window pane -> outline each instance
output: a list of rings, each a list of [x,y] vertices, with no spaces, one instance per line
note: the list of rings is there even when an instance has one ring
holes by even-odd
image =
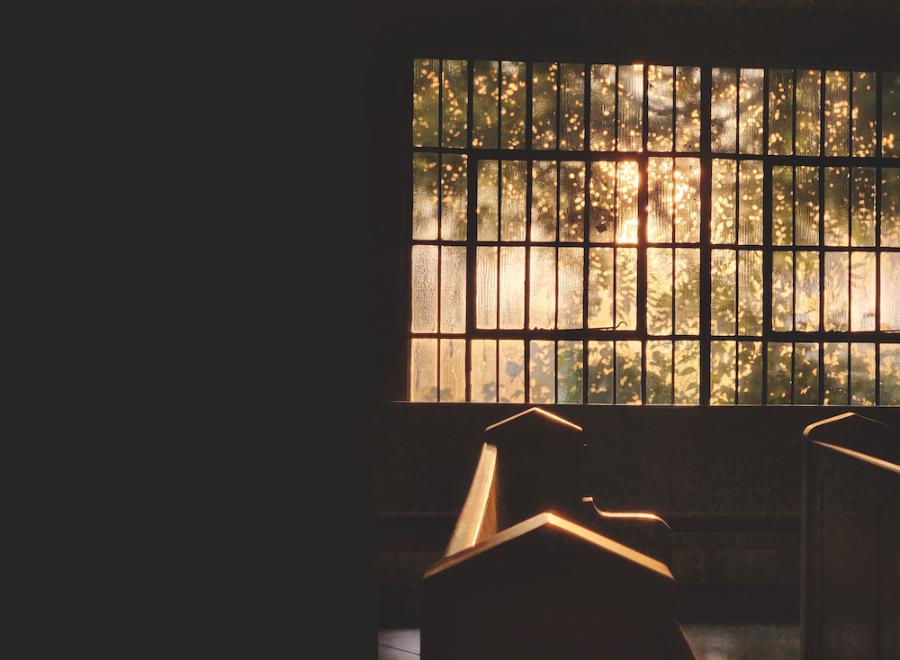
[[[437,401],[437,339],[431,339],[413,338],[411,342],[410,369],[410,401]]]
[[[801,166],[796,168],[796,195],[795,199],[796,245],[819,245],[819,183],[818,168]]]
[[[772,405],[791,404],[792,345],[788,342],[770,342],[767,348],[768,354],[767,359],[768,367],[768,403]]]
[[[473,66],[473,118],[472,147],[497,148],[499,127],[498,109],[499,89],[499,63],[495,61],[476,60]]]
[[[613,404],[613,341],[588,341],[589,376],[588,391],[588,402],[594,404]]]
[[[672,343],[669,339],[665,341],[647,341],[647,376],[646,391],[648,404],[672,404],[672,370],[673,366]]]
[[[818,401],[818,369],[819,349],[817,343],[796,343],[794,361],[794,403],[798,405],[816,405]]]
[[[559,149],[581,150],[584,148],[584,99],[585,87],[584,64],[561,64],[560,89],[560,99],[562,106],[562,124]]]
[[[441,332],[452,333],[461,333],[465,331],[466,288],[466,247],[444,246],[441,249]]]
[[[900,168],[883,168],[882,173],[881,229],[881,246],[900,247]]]
[[[557,176],[556,161],[533,161],[532,173],[531,239],[531,241],[556,241],[557,204]]]
[[[737,87],[737,69],[712,68],[711,108],[711,147],[713,152],[734,152],[736,148]]]
[[[762,342],[738,342],[738,403],[742,405],[749,404],[760,404],[762,400]]]
[[[900,157],[900,72],[884,72],[883,77],[882,106],[882,156],[887,157]]]
[[[413,117],[412,122],[413,142],[414,146],[437,146],[438,140],[439,68],[439,59],[418,59],[413,61]]]
[[[824,296],[825,312],[824,316],[825,330],[845,331],[848,329],[849,307],[848,293],[849,287],[849,254],[845,252],[827,252],[825,256],[825,271]]]
[[[614,162],[602,161],[591,162],[591,172],[589,184],[590,204],[590,241],[595,242],[613,242],[615,238],[615,177],[616,167]]]
[[[478,163],[477,201],[477,240],[482,241],[494,241],[498,239],[499,214],[498,177],[499,165],[497,161],[485,160]]]
[[[557,402],[561,404],[582,404],[583,364],[583,346],[581,340],[577,341],[559,341],[557,348],[558,353],[557,382]]]
[[[524,342],[516,340],[499,340],[499,403],[521,403],[525,401],[524,364]]]
[[[555,311],[556,307],[555,292],[556,258],[555,247],[532,247],[530,253],[529,328],[552,329],[555,325]]]
[[[791,245],[793,241],[793,172],[791,166],[772,166],[772,245]]]
[[[583,291],[583,266],[584,252],[582,248],[559,248],[558,259],[558,314],[557,328],[562,329],[574,329],[583,327],[582,311]]]
[[[849,156],[849,96],[850,76],[848,72],[838,71],[827,71],[825,75],[825,155],[830,156]]]
[[[850,359],[850,405],[875,405],[875,343],[852,343]]]
[[[648,158],[648,197],[647,240],[651,242],[671,242],[673,237],[672,225],[673,211],[673,158]]]
[[[467,156],[463,154],[444,154],[441,161],[442,165],[441,176],[441,238],[445,240],[466,240],[467,186]]]
[[[676,67],[676,151],[700,151],[700,97],[701,71],[699,67]]]
[[[676,158],[674,176],[674,207],[675,241],[680,242],[699,242],[700,216],[700,160],[696,158]]]
[[[502,161],[501,166],[502,181],[501,196],[501,240],[509,241],[526,239],[526,169],[527,165],[525,161]]]
[[[614,309],[613,302],[614,271],[613,273],[614,248],[610,247],[590,248],[589,279],[589,301],[588,322],[590,328],[602,328],[611,329],[614,324],[613,313]]]
[[[647,248],[647,332],[652,335],[666,335],[672,333],[672,265],[672,250],[667,248]]]
[[[763,316],[762,311],[763,283],[763,266],[762,252],[757,250],[738,250],[739,257],[738,276],[738,311],[737,320],[738,334],[756,336],[762,335]]]
[[[825,245],[844,246],[849,245],[849,169],[825,167],[825,206],[824,210],[825,240]]]
[[[413,226],[413,239],[420,240],[433,240],[438,238],[438,156],[434,154],[417,153],[413,155],[413,208],[412,212]]]
[[[471,395],[471,401],[476,402],[489,403],[496,402],[497,398],[496,378],[497,362],[497,340],[471,340],[471,368],[470,373]]]
[[[823,405],[848,405],[848,343],[823,343],[823,352],[824,390]]]
[[[618,67],[618,134],[617,151],[642,151],[642,117],[643,95],[643,65],[624,65]]]
[[[615,77],[616,73],[614,65],[591,65],[591,111],[590,116],[591,128],[590,149],[598,151],[612,151],[615,146]]]
[[[860,331],[875,330],[875,313],[876,261],[874,253],[852,252],[851,257],[851,289],[850,293],[851,331]]]
[[[700,272],[699,249],[689,249],[677,248],[675,252],[675,280],[676,286],[675,299],[676,303],[675,312],[675,318],[676,334],[699,334],[699,292]]]
[[[412,313],[411,328],[412,332],[437,332],[438,272],[438,246],[414,245],[412,249]],[[434,350],[436,355],[436,346]]]
[[[525,148],[526,112],[526,85],[527,71],[525,62],[517,62],[503,61],[501,65],[501,102],[500,115],[501,137],[501,148],[512,149]]]
[[[710,405],[734,405],[736,401],[736,343],[729,341],[712,341],[710,351]]]
[[[442,145],[446,147],[466,147],[466,141],[468,106],[467,75],[467,62],[463,60],[443,60],[442,95]]]
[[[519,329],[524,327],[525,315],[524,309],[525,291],[525,247],[500,247],[500,300],[499,305],[500,329]]]
[[[875,168],[852,168],[852,185],[851,226],[851,246],[875,246],[876,175]]]
[[[648,151],[673,151],[673,67],[665,66],[649,65],[647,69],[648,81]]]
[[[797,74],[796,109],[797,155],[803,155],[818,156],[820,139],[820,117],[821,111],[820,98],[821,70],[798,70]]]
[[[557,149],[557,79],[558,65],[554,63],[532,63],[532,149]]]
[[[880,324],[880,330],[900,330],[900,253],[893,252],[881,254],[881,269],[880,273],[881,279],[880,293],[881,297],[881,306],[880,311],[881,315]]]
[[[625,330],[636,330],[637,294],[637,250],[632,248],[617,248],[616,256],[616,329]]]
[[[637,199],[638,195],[639,173],[637,161],[623,161],[618,164],[617,173],[617,189],[616,193],[617,207],[616,213],[617,217],[616,241],[620,243],[637,243],[638,210]]]
[[[795,330],[800,331],[815,331],[819,329],[819,252],[807,251],[798,251],[795,256],[795,279],[796,283],[795,300]]]
[[[900,344],[883,344],[879,348],[880,367],[879,371],[880,405],[900,405]]]
[[[675,405],[699,405],[700,346],[698,341],[675,341]]]
[[[585,177],[585,163],[581,161],[566,161],[561,163],[560,182],[560,240],[568,242],[573,241],[581,242],[584,238]]]
[[[731,335],[735,333],[736,264],[736,254],[734,250],[723,250],[713,249],[711,256],[711,331],[713,335]]]
[[[615,344],[616,358],[616,403],[623,404],[641,404],[641,341],[620,341]]]
[[[532,340],[529,346],[529,401],[533,403],[553,403],[555,388],[555,349],[553,341]]]
[[[791,155],[793,151],[792,107],[793,103],[793,71],[789,69],[769,69],[769,154],[776,155]]]
[[[465,402],[465,389],[466,385],[465,374],[465,339],[440,339],[440,401]]]
[[[736,239],[735,212],[737,176],[737,162],[732,160],[713,159],[712,164],[712,195],[711,240],[713,244],[734,243]]]
[[[763,166],[761,161],[742,161],[739,167],[739,192],[740,196],[739,211],[739,239],[741,244],[748,245],[761,245],[763,241]]]
[[[498,248],[479,246],[476,250],[476,327],[482,329],[491,329],[496,328],[497,320],[497,306]]]
[[[763,69],[740,69],[740,107],[739,111],[740,119],[740,152],[746,154],[762,154],[763,134],[763,93],[764,73]]]
[[[793,329],[793,256],[791,252],[780,251],[773,254],[772,291],[772,331],[788,331]]]
[[[876,79],[875,72],[853,72],[852,87],[853,109],[851,117],[853,156],[876,156]]]

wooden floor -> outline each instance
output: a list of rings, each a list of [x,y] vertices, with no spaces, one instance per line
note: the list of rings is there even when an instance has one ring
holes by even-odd
[[[698,660],[758,660],[762,658],[769,660],[798,660],[800,653],[800,633],[798,624],[784,623],[683,623],[682,628]],[[379,631],[379,660],[408,660],[419,657],[419,629],[386,629]]]

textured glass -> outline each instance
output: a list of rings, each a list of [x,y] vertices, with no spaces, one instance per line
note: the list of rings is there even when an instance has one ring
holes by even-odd
[[[501,232],[501,240],[505,241],[526,240],[526,179],[527,165],[526,161],[501,161],[501,200],[500,204]]]
[[[582,309],[583,293],[583,268],[584,252],[583,248],[559,248],[558,257],[558,296],[557,328],[562,329],[575,329],[583,327]]]
[[[880,292],[881,299],[880,304],[880,330],[900,330],[900,253],[896,252],[881,253],[881,262],[880,275],[881,279]]]
[[[815,331],[819,329],[819,252],[807,251],[797,251],[795,255],[795,331]]]
[[[618,67],[618,134],[617,151],[642,151],[642,117],[643,95],[643,65],[623,65]]]
[[[443,154],[441,161],[441,238],[445,240],[465,240],[467,221],[467,156],[463,154]]]
[[[676,151],[700,151],[700,144],[701,119],[700,114],[700,99],[701,71],[699,67],[676,67],[676,118],[675,137]]]
[[[675,241],[680,242],[698,242],[700,226],[700,160],[696,158],[676,158],[674,173],[674,209]]]
[[[612,65],[596,65],[591,65],[591,104],[590,123],[591,127],[590,142],[590,149],[597,151],[612,151],[615,147],[615,113],[616,67]]]
[[[532,149],[557,149],[557,87],[558,65],[554,63],[533,63],[532,68]]]
[[[797,70],[796,109],[796,155],[818,156],[820,142],[821,88],[821,70]]]
[[[792,168],[788,166],[772,166],[772,245],[791,245],[793,241],[793,181]]]
[[[414,245],[412,249],[412,311],[411,328],[412,332],[437,332],[438,272],[438,246]]]
[[[472,146],[483,148],[497,148],[499,128],[498,106],[499,98],[499,65],[497,61],[476,60],[473,65],[473,115]]]
[[[880,405],[900,405],[900,344],[886,344],[882,343],[879,348],[879,377]]]
[[[672,298],[673,292],[672,279],[673,273],[672,250],[668,248],[647,248],[647,332],[652,335],[667,335],[672,333]]]
[[[555,347],[553,341],[534,340],[529,343],[529,401],[533,403],[553,403],[555,390]]]
[[[762,404],[762,342],[743,342],[738,342],[738,404],[743,405]]]
[[[648,341],[646,345],[647,354],[646,365],[646,395],[648,404],[672,404],[672,370],[673,364],[672,343],[669,339],[664,341]]]
[[[699,398],[700,347],[699,341],[675,341],[675,394],[674,401],[676,405],[699,405]]]
[[[615,205],[616,167],[614,162],[602,161],[591,162],[591,173],[589,183],[590,209],[590,241],[595,242],[613,242],[615,238]]]
[[[823,284],[824,302],[824,330],[829,331],[847,331],[848,327],[849,301],[848,297],[849,285],[849,254],[845,252],[826,252],[825,257],[825,280]]]
[[[817,167],[797,166],[796,171],[795,222],[796,228],[795,244],[807,246],[818,245],[819,241],[819,180]]]
[[[818,405],[818,370],[819,348],[817,343],[799,343],[795,343],[794,369],[794,404],[801,405]]]
[[[827,71],[825,75],[825,156],[849,156],[850,116],[849,91],[850,81],[850,73],[842,71]]]
[[[588,403],[593,404],[613,404],[613,381],[614,377],[613,362],[613,341],[588,341]]]
[[[825,244],[835,246],[849,246],[849,169],[826,167],[825,171],[824,191],[825,195],[824,206],[824,218]]]
[[[767,400],[770,405],[791,404],[792,345],[788,342],[769,342],[767,348]]]
[[[882,79],[882,156],[887,157],[900,157],[900,72],[884,72]]]
[[[738,304],[737,327],[739,335],[759,336],[762,334],[763,263],[762,252],[757,250],[738,250]]]
[[[881,246],[900,247],[900,168],[882,168],[881,227]]]
[[[418,59],[413,61],[413,110],[412,129],[414,146],[437,146],[438,142],[439,76],[440,61],[436,59]]]
[[[875,404],[875,343],[852,343],[850,350],[850,405],[863,405],[867,406]]]
[[[585,179],[585,163],[581,161],[565,161],[560,164],[560,207],[559,211],[560,231],[560,240],[566,242],[576,241],[581,242],[584,238]]]
[[[500,147],[507,149],[520,149],[525,147],[526,115],[526,87],[527,71],[525,62],[503,61],[501,67]]]
[[[736,401],[736,344],[732,341],[712,341],[710,349],[710,405],[734,405]]]
[[[711,331],[713,335],[730,335],[735,334],[736,272],[736,254],[734,250],[728,250],[712,249],[711,254]]]
[[[648,151],[673,151],[673,67],[667,66],[650,65],[647,67],[648,85]]]
[[[847,405],[848,399],[849,376],[848,369],[848,343],[823,343],[823,364],[824,382],[823,405]]]
[[[524,342],[519,340],[499,340],[499,363],[498,367],[499,383],[499,403],[524,403],[525,396]]]
[[[410,371],[410,401],[437,401],[438,397],[437,378],[437,339],[413,338],[411,342]]]
[[[525,247],[500,247],[500,287],[499,316],[501,329],[520,329],[524,327],[525,315],[524,307],[525,295]]]
[[[463,60],[443,60],[442,90],[442,146],[449,147],[465,147],[466,143],[468,108],[467,74],[467,62]]]
[[[532,171],[531,241],[556,241],[557,212],[557,161],[534,161]]]
[[[852,151],[852,156],[871,157],[876,156],[876,76],[874,72],[858,72],[854,71],[852,81],[852,95],[853,103],[851,119]]]
[[[851,246],[875,246],[876,189],[876,173],[875,168],[867,167],[853,167],[852,172],[851,237]]]
[[[729,68],[712,68],[712,75],[710,131],[711,131],[711,147],[713,152],[735,152],[736,148],[737,114],[737,70]]]
[[[772,331],[788,331],[793,329],[793,256],[791,252],[778,251],[773,253],[772,258]]]
[[[497,327],[498,260],[498,247],[491,247],[479,246],[476,250],[476,327],[480,329],[493,329]]]
[[[465,390],[466,386],[465,371],[465,339],[440,339],[440,401],[461,402],[465,401]]]
[[[412,212],[413,238],[417,240],[433,240],[438,238],[438,206],[439,202],[438,187],[438,155],[434,154],[417,153],[413,155],[413,208]]]
[[[616,196],[617,204],[616,215],[617,219],[616,230],[616,242],[623,243],[637,243],[638,207],[637,200],[638,196],[639,176],[638,163],[631,161],[623,161],[618,164],[617,171],[617,185]]]
[[[761,161],[742,161],[739,166],[739,243],[745,245],[761,245],[763,241],[763,167]]]
[[[850,299],[850,305],[851,331],[868,331],[875,330],[876,272],[876,254],[869,252],[851,252],[851,270],[850,280],[851,284]]]
[[[564,404],[582,404],[583,372],[583,346],[582,341],[559,341],[557,347],[557,403]]]
[[[637,295],[637,250],[632,248],[617,248],[616,256],[616,329],[632,330],[636,329]]]
[[[793,151],[793,116],[793,71],[789,69],[769,69],[769,120],[768,153],[774,155],[791,155]]]
[[[641,404],[641,353],[642,349],[640,341],[617,341],[615,347],[616,354],[615,365],[616,395],[616,403],[623,404]]]
[[[561,64],[560,73],[560,96],[562,124],[560,131],[559,149],[580,150],[584,149],[584,109],[585,87],[584,64]]]
[[[676,334],[699,334],[699,296],[700,268],[699,249],[677,248],[675,252],[675,322]]]
[[[441,332],[450,333],[461,333],[465,331],[466,288],[466,248],[455,246],[442,246],[441,254]]]
[[[589,296],[588,323],[590,328],[600,328],[611,329],[614,324],[614,289],[614,247],[602,247],[600,248],[590,248],[589,259]]]
[[[647,241],[652,242],[671,242],[673,237],[673,160],[669,158],[648,158],[648,178]]]
[[[497,340],[472,340],[470,345],[471,349],[471,363],[470,376],[471,402],[491,403],[497,401]]]
[[[731,160],[713,159],[712,164],[712,194],[711,239],[713,244],[734,243],[736,239],[736,199],[737,161]]]
[[[530,251],[529,310],[529,317],[528,324],[529,328],[552,329],[555,325],[555,311],[556,307],[555,293],[556,256],[554,247],[532,247]]]
[[[740,74],[739,103],[740,127],[739,125],[740,152],[744,154],[762,154],[762,149],[764,133],[763,118],[763,101],[764,69],[741,69]]]
[[[477,200],[477,240],[482,241],[496,241],[498,237],[499,215],[498,173],[499,169],[498,161],[486,160],[478,162]]]

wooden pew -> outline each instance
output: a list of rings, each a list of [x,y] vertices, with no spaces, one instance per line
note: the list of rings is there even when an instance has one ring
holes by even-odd
[[[897,660],[900,656],[900,506],[900,433],[894,428],[854,413],[846,413],[810,425],[804,431],[801,516],[802,520],[802,657],[808,660],[863,658],[870,660]]]
[[[599,511],[591,498],[582,498],[576,476],[578,450],[585,442],[581,427],[540,409],[533,408],[489,427],[470,488],[444,557],[426,572],[423,583],[422,656],[425,660],[571,659],[694,658],[674,616],[674,579],[666,563],[622,542],[606,531],[623,526],[639,541],[642,527],[658,535],[665,523],[651,514],[621,514]]]

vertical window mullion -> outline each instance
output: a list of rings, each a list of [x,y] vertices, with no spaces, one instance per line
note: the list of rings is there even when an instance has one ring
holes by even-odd
[[[875,332],[881,332],[881,214],[882,192],[882,168],[881,164],[882,148],[882,71],[877,71],[876,76],[876,149],[875,153],[878,158],[876,165],[875,232],[875,266],[876,270],[875,281]],[[874,397],[876,406],[880,405],[880,343],[875,343],[875,390]]]
[[[711,311],[711,204],[712,182],[711,129],[711,101],[712,71],[710,67],[703,67],[701,71],[701,123],[700,222],[700,302],[699,306],[700,322],[700,354],[699,405],[709,405],[710,391]],[[674,329],[674,309],[673,311],[673,333]]]
[[[647,208],[648,135],[649,109],[648,91],[649,85],[647,65],[642,65],[642,97],[641,156],[638,161],[637,220],[637,281],[636,286],[637,300],[636,325],[641,341],[641,405],[647,404],[647,370],[646,366],[647,346]]]

